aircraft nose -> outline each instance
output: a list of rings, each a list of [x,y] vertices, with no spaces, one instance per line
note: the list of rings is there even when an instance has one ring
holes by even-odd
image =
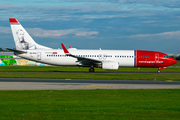
[[[178,63],[176,62],[178,61],[172,58],[171,59],[171,65]]]

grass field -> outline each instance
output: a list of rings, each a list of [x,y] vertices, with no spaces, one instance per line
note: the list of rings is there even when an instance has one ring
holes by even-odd
[[[89,67],[67,67],[51,66],[0,66],[0,71],[44,71],[48,72],[57,71],[62,72],[60,71],[69,72],[87,72],[89,71]],[[159,68],[132,68],[120,67],[119,70],[114,71],[110,70],[103,70],[100,68],[95,68],[95,72],[157,72],[157,69]],[[180,72],[180,61],[177,62],[177,63],[172,66],[171,66],[166,69],[162,69],[161,72]]]
[[[119,70],[117,71],[107,71],[103,70],[100,68],[95,68],[95,73],[89,73],[88,70],[90,68],[76,67],[67,67],[47,66],[0,66],[0,71],[8,71],[6,72],[1,72],[0,74],[0,78],[22,78],[20,77],[27,78],[43,78],[62,79],[99,79],[118,80],[174,80],[172,81],[180,80],[180,74],[168,74],[168,72],[180,72],[180,61],[178,61],[178,63],[165,69],[161,70],[161,72],[167,72],[167,74],[147,74],[147,72],[151,72],[155,73],[157,72],[157,68],[139,68],[141,69],[135,68],[119,68]],[[119,72],[142,72],[145,74],[139,74],[121,73],[117,73]],[[23,72],[24,71],[32,71],[31,73]],[[10,71],[21,71],[16,73]],[[37,71],[42,71],[41,73],[37,73]],[[48,73],[46,72],[51,72],[54,71],[53,73]],[[62,73],[57,73],[60,72]],[[64,73],[67,72],[69,73]],[[108,72],[110,73],[105,73]]]
[[[128,120],[133,119],[137,119],[142,120],[140,119],[153,120],[157,119],[168,120],[175,120],[179,119],[180,111],[180,89],[175,89],[173,90],[84,90],[52,91],[0,91],[0,119],[2,120],[6,119],[13,120],[11,119],[26,120],[30,120],[61,119],[65,120],[90,119],[99,119],[103,120],[108,119],[106,120],[113,119],[111,120],[120,119]]]
[[[158,119],[167,120],[178,120],[180,116],[180,89],[142,90],[127,90],[121,89],[123,90],[64,90],[58,91],[54,90],[36,91],[0,91],[0,120],[40,120],[53,119],[73,120],[90,119],[107,120],[111,119],[114,120],[118,119],[129,120],[135,119],[142,120],[160,120]],[[0,66],[0,71],[46,71],[41,73],[33,72],[29,73],[25,72],[19,72],[15,73],[11,72],[0,72],[0,78],[8,78],[12,77],[21,78],[34,78],[75,79],[94,79],[127,80],[154,80],[156,77],[156,80],[180,80],[180,74],[149,74],[145,73],[143,74],[111,73],[99,73],[102,72],[112,72],[110,71],[104,71],[99,68],[96,69],[96,73],[88,73],[88,68],[69,67],[39,66]],[[121,68],[116,72],[156,72],[158,68]],[[180,61],[177,64],[166,69],[161,72],[180,72]],[[58,71],[59,71],[66,71],[70,73],[58,73]],[[57,71],[52,73],[45,73],[45,72]]]
[[[39,71],[54,72],[52,71],[59,72],[87,72],[88,74],[89,70],[89,67],[69,67],[53,66],[0,66],[0,71]],[[157,72],[158,68],[132,68],[120,67],[119,70],[103,70],[100,68],[95,68],[95,73],[102,72]],[[171,66],[166,69],[162,69],[161,72],[180,72],[180,66]]]
[[[119,74],[113,73],[112,74],[106,73],[23,73],[25,72],[17,73],[8,72],[4,73],[0,73],[0,78],[33,78],[43,78],[48,79],[46,78],[55,79],[92,79],[115,80],[158,80],[164,80],[179,81],[180,79],[180,74],[121,74],[123,73]]]
[[[88,68],[68,67],[64,67],[44,66],[1,66],[0,69],[0,71],[20,71],[22,72],[13,73],[15,72],[1,72],[0,74],[0,78],[22,78],[20,77],[27,78],[43,78],[62,79],[99,79],[118,80],[174,80],[172,81],[180,80],[180,74],[156,74],[148,74],[145,72],[156,72],[157,68],[140,68],[140,70],[137,69],[139,68],[119,68],[121,69],[115,73],[111,73],[111,70],[110,73],[106,73],[110,71],[105,71],[101,70],[100,68],[96,68],[96,71],[98,72],[93,73],[89,73],[88,70]],[[180,68],[176,67],[171,67],[166,69],[163,71],[162,69],[162,72],[180,72]],[[139,74],[121,73],[117,73],[121,71],[122,72],[144,72],[144,74]],[[23,71],[45,71],[40,73],[34,72],[28,73]],[[54,71],[56,72],[50,73],[45,73],[47,72],[51,72]],[[68,72],[70,73],[64,73],[60,71]],[[102,72],[105,72],[105,73],[100,73]],[[113,71],[114,72],[116,72],[117,71]],[[82,73],[77,73],[80,72]]]

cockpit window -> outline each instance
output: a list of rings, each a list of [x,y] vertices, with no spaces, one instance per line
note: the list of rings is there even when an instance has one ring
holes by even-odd
[[[169,58],[171,56],[164,56],[165,58]]]

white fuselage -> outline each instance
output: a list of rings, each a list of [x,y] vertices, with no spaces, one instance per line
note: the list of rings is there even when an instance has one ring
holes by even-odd
[[[102,63],[105,61],[114,61],[119,63],[119,66],[124,67],[134,67],[135,63],[135,55],[134,50],[73,50],[69,49],[69,52],[74,55],[77,56],[92,59],[102,61]],[[77,60],[79,59],[69,56],[67,56],[62,49],[52,49],[50,50],[27,50],[27,53],[25,54],[20,54],[17,56],[22,57],[31,60],[35,61],[52,65],[63,66],[77,66],[82,64]]]

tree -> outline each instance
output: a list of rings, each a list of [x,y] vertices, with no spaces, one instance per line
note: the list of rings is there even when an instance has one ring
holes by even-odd
[[[179,56],[175,58],[177,59],[175,60],[180,60],[180,56]]]
[[[3,52],[6,51],[1,48],[0,49],[0,52]]]

